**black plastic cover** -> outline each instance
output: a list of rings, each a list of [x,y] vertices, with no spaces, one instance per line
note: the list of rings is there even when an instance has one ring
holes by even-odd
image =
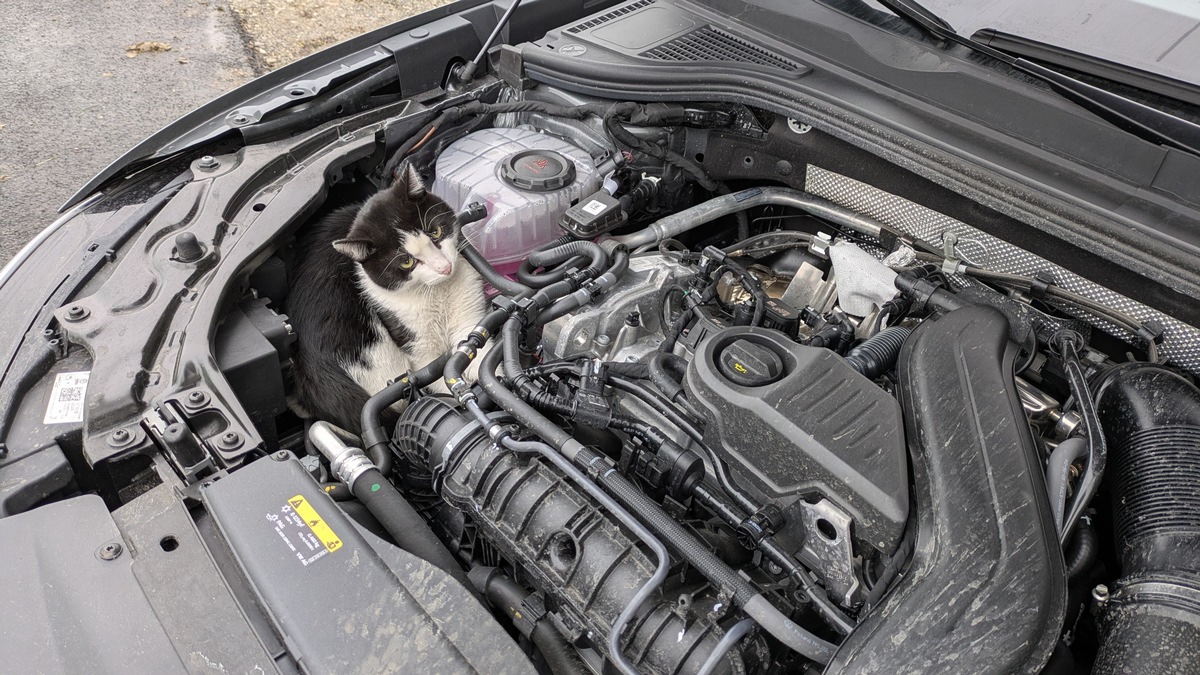
[[[826,673],[998,673],[1039,672],[1054,648],[1063,625],[1066,587],[1064,563],[1053,525],[1043,473],[1017,393],[1012,371],[1017,347],[1007,340],[1008,322],[998,310],[970,305],[923,324],[907,339],[898,363],[899,391],[908,430],[916,509],[916,544],[907,571],[885,599],[843,643]]]
[[[393,572],[337,506],[294,460],[279,461],[262,459],[202,490],[202,497],[221,534],[292,655],[306,672],[533,672],[527,658],[475,597],[448,575],[427,562],[397,549],[396,557],[404,562],[404,569]]]
[[[711,446],[723,455],[737,473],[744,474],[763,496],[786,510],[804,496],[822,494],[845,510],[854,518],[856,537],[883,551],[891,552],[902,534],[908,514],[908,474],[900,407],[892,396],[856,372],[831,350],[799,345],[776,331],[736,326],[716,333],[700,346],[687,371],[686,384],[690,396],[711,421],[705,431]],[[782,361],[782,376],[763,386],[746,387],[722,375],[719,357],[732,345],[750,342],[778,355]]]
[[[0,596],[0,662],[5,672],[22,673],[76,672],[81,673],[130,672],[155,673],[187,672],[135,576],[135,559],[100,497],[89,495],[63,501],[0,520],[0,538],[6,543],[0,551],[0,565],[4,578],[4,589]],[[101,556],[101,546],[113,546],[105,556]]]
[[[592,238],[617,228],[627,220],[627,215],[623,210],[619,201],[604,190],[600,190],[567,209],[558,222],[562,228],[581,239]]]

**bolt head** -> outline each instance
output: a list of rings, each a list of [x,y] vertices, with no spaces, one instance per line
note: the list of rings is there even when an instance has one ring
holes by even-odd
[[[197,163],[198,167],[205,170],[212,170],[217,168],[220,166],[220,162],[215,157],[206,155],[200,158]]]
[[[117,429],[112,434],[113,438],[119,440],[126,440],[129,436],[129,432],[124,429]]]
[[[120,556],[123,551],[123,548],[121,544],[116,542],[111,542],[100,547],[97,553],[102,560],[113,560]]]
[[[286,451],[282,450],[276,452],[272,454],[272,458],[277,461],[287,461],[290,457],[290,453]]]
[[[1107,603],[1110,598],[1110,592],[1107,586],[1103,584],[1099,584],[1092,589],[1092,598],[1098,603]]]
[[[609,335],[605,334],[601,334],[596,336],[594,340],[597,345],[602,347],[606,347],[611,343],[611,339]]]
[[[238,115],[233,118],[234,123],[239,124],[246,124],[250,119],[245,115]]]
[[[73,305],[67,309],[66,315],[67,321],[78,321],[87,317],[89,312],[86,308],[80,305]]]

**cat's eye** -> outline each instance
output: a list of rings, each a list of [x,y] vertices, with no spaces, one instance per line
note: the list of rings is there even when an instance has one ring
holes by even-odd
[[[433,228],[429,233],[430,238],[434,240],[441,239],[444,233],[442,226],[438,225]]]
[[[405,255],[399,262],[399,268],[406,271],[410,270],[414,267],[416,262],[415,258],[409,255]]]

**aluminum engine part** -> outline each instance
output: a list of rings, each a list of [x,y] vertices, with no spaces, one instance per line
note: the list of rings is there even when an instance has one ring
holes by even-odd
[[[560,358],[589,354],[607,360],[637,362],[658,348],[666,328],[661,322],[663,290],[673,283],[681,282],[691,273],[691,269],[659,254],[632,257],[628,270],[619,283],[602,298],[576,312],[558,319],[546,325],[543,334],[543,343],[548,356]],[[637,319],[630,319],[635,312]]]

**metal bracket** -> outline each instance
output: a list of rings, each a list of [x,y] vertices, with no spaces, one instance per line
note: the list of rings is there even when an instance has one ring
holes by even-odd
[[[806,532],[805,544],[800,553],[801,560],[821,576],[830,595],[843,607],[850,607],[858,600],[863,590],[859,567],[856,563],[850,539],[852,518],[825,498],[813,504],[801,499],[801,522]]]

